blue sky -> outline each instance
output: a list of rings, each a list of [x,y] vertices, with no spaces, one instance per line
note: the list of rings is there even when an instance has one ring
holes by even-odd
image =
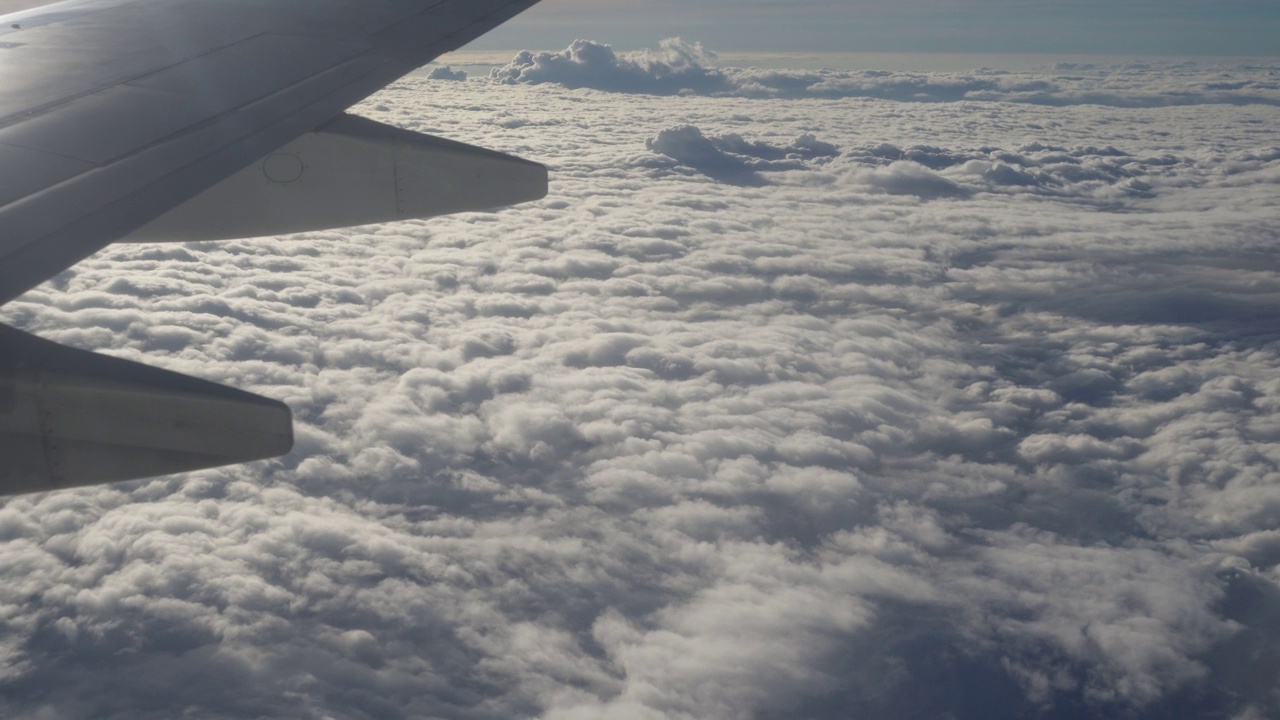
[[[1272,0],[1162,0],[899,0],[893,3],[868,0],[701,0],[696,4],[666,0],[639,3],[614,0],[545,0],[518,21],[486,37],[474,46],[478,49],[525,47],[544,49],[560,47],[581,36],[627,48],[651,45],[661,37],[680,36],[722,51],[937,52],[1177,55],[1280,55],[1280,4]]]

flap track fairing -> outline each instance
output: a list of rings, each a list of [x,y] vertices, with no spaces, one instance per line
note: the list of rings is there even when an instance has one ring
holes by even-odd
[[[169,474],[277,456],[290,451],[293,441],[291,412],[284,404],[225,386],[117,358],[66,347],[5,326],[0,326],[0,458],[0,495],[35,492]]]
[[[542,198],[547,194],[547,169],[542,165],[497,152],[390,126],[346,113],[216,185],[124,238],[122,242],[198,241],[254,237],[360,225],[484,210]]]

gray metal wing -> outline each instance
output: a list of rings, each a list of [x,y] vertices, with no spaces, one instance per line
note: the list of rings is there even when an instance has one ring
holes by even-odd
[[[8,301],[324,122],[415,68],[474,39],[532,5],[538,0],[76,0],[0,17],[0,302]]]
[[[135,239],[220,237],[258,230],[281,232],[326,223],[367,222],[413,214],[420,216],[514,202],[545,194],[546,170],[533,163],[344,116],[342,111],[412,70],[494,28],[538,0],[74,0],[0,16],[0,304],[8,301],[111,243],[136,233]],[[0,495],[141,477],[281,454],[293,443],[289,411],[279,403],[165,372],[58,346],[6,328],[0,330]],[[261,186],[278,188],[256,197],[257,219],[218,222],[220,198],[255,196]],[[383,210],[373,195],[361,206],[333,207],[332,197],[352,197],[353,178],[394,198]],[[306,169],[312,194],[277,190]]]

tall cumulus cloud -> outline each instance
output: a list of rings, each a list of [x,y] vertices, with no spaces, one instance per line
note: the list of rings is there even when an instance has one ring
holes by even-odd
[[[382,226],[222,243],[113,247],[4,308],[6,320],[54,340],[164,366],[287,400],[297,415],[297,450],[278,460],[168,478],[9,499],[0,506],[0,714],[16,717],[585,718],[1112,717],[1268,718],[1280,713],[1280,483],[1280,265],[1275,262],[1280,112],[1271,103],[1087,104],[943,95],[947,79],[927,78],[928,103],[802,87],[785,103],[678,44],[641,59],[584,42],[564,54],[523,53],[498,75],[515,83],[409,78],[357,109],[379,120],[535,158],[552,165],[552,195],[518,208]],[[1128,70],[1114,97],[1162,98],[1201,67]],[[1275,69],[1233,70],[1218,82],[1260,89]]]

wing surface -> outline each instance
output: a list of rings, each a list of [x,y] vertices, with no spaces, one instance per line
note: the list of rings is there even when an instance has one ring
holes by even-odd
[[[345,115],[343,110],[443,53],[454,50],[534,4],[538,0],[72,0],[0,16],[0,305],[113,242],[222,238],[417,217],[510,204],[546,195],[546,169],[538,164]],[[158,369],[61,346],[0,325],[0,494],[42,491],[178,472],[282,455],[294,442],[290,412],[282,403]],[[26,0],[0,0],[2,9]]]
[[[0,303],[8,301],[307,132],[340,115],[343,110],[445,52],[454,50],[535,4],[538,0],[72,0],[0,17],[0,197]]]

